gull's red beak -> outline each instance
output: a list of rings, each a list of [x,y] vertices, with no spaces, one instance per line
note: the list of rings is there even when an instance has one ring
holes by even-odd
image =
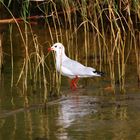
[[[52,51],[52,49],[50,48],[48,48],[48,52]]]

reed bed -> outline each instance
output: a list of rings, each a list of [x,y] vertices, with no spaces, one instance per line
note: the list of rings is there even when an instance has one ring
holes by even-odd
[[[42,14],[41,18],[43,18],[44,22],[44,29],[48,28],[50,39],[51,40],[47,40],[47,46],[51,46],[54,42],[62,42],[64,45],[67,44],[68,55],[72,58],[79,60],[82,55],[86,56],[85,57],[84,65],[88,65],[88,56],[92,54],[94,56],[93,59],[94,65],[99,67],[98,68],[104,71],[109,75],[111,87],[115,91],[116,84],[119,84],[120,90],[123,94],[125,91],[125,74],[127,70],[126,67],[127,63],[132,52],[135,52],[137,68],[138,82],[140,81],[140,52],[139,48],[140,36],[139,29],[140,31],[140,6],[139,8],[140,2],[137,0],[127,1],[117,1],[109,0],[105,1],[91,0],[85,0],[74,1],[66,0],[56,1],[49,0],[42,2],[36,2],[36,6]],[[38,40],[38,36],[34,34],[29,18],[32,13],[30,9],[33,3],[26,0],[23,2],[21,2],[22,9],[19,15],[23,21],[22,24],[24,24],[24,30],[21,29],[20,24],[16,19],[14,15],[13,9],[9,9],[13,6],[10,0],[7,6],[3,1],[0,2],[6,9],[14,20],[16,24],[20,34],[24,48],[25,54],[22,67],[17,80],[16,84],[17,86],[20,82],[23,84],[24,94],[27,93],[28,85],[32,85],[32,86],[35,91],[38,87],[44,89],[44,102],[46,102],[49,95],[60,95],[61,79],[61,75],[54,70],[54,71],[50,68],[52,61],[47,63],[47,59],[51,57],[54,58],[54,56],[49,56],[44,53],[44,47],[40,44]],[[14,75],[13,71],[14,67],[13,57],[12,40],[12,24],[9,29],[11,34],[10,36],[11,48],[11,58],[12,74]],[[78,33],[83,31],[84,35],[83,37],[84,41],[83,46],[78,46]],[[11,81],[11,86],[15,85],[14,84],[14,80],[12,75]],[[105,71],[105,66],[108,67],[109,71]],[[31,43],[33,47],[30,53]],[[29,38],[28,31],[32,37]],[[0,65],[2,62],[0,60]],[[92,46],[91,41],[93,44]]]

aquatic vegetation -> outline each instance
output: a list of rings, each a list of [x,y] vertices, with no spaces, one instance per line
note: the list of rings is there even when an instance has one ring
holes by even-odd
[[[57,0],[53,1],[35,2],[31,2],[27,0],[20,3],[21,11],[17,14],[13,7],[17,4],[10,1],[7,3],[4,1],[0,1],[0,7],[4,7],[4,10],[9,13],[9,18],[13,20],[8,20],[8,17],[5,17],[6,21],[0,20],[0,23],[10,23],[9,30],[11,35],[9,36],[11,44],[11,87],[22,83],[24,94],[28,91],[28,85],[32,85],[34,92],[38,88],[44,88],[44,101],[46,102],[49,95],[60,95],[61,79],[61,75],[51,67],[53,65],[52,62],[48,62],[49,57],[54,58],[54,56],[49,56],[45,51],[44,47],[49,47],[56,42],[62,42],[63,44],[67,44],[67,50],[69,57],[78,60],[85,56],[83,61],[85,65],[88,65],[89,56],[92,56],[94,65],[109,75],[111,87],[115,90],[116,84],[119,84],[120,91],[125,92],[126,66],[132,53],[134,52],[136,57],[135,59],[138,78],[138,83],[140,80],[140,52],[139,48],[140,36],[139,32],[140,13],[139,1],[135,0],[123,2],[124,1],[114,1],[110,0],[104,1],[81,0],[77,1],[63,0],[59,1]],[[13,26],[12,22],[16,24],[24,50],[24,55],[21,68],[17,79],[14,79],[14,64],[13,37],[12,39],[13,31]],[[41,25],[43,29],[48,31],[44,45],[40,44],[38,35],[34,33],[33,24]],[[3,62],[2,48],[0,42],[0,70]],[[80,40],[81,39],[83,43],[79,45],[79,34],[82,32]],[[37,16],[32,15],[33,13],[32,9],[35,10],[35,14],[37,14]],[[40,20],[44,21],[41,23],[38,21]],[[47,38],[49,35],[49,39]],[[0,40],[1,42],[1,35]]]

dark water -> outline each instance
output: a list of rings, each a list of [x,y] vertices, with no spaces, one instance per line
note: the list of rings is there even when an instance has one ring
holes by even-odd
[[[108,75],[102,78],[82,79],[80,80],[79,85],[80,88],[73,92],[69,89],[69,85],[66,78],[62,76],[62,85],[61,92],[63,95],[61,98],[54,101],[50,101],[48,105],[45,107],[41,104],[43,100],[42,90],[38,90],[34,95],[31,91],[31,88],[27,94],[23,94],[21,85],[11,88],[11,76],[10,45],[9,34],[8,29],[5,33],[3,41],[5,54],[5,65],[4,73],[1,75],[0,84],[0,140],[140,140],[140,95],[140,91],[137,83],[136,76],[135,72],[132,76],[132,71],[136,70],[133,65],[127,65],[127,73],[125,89],[125,94],[121,94],[119,90],[119,86],[116,84],[116,91],[115,95],[110,86],[110,80]],[[19,33],[12,35],[16,38],[13,43],[14,49],[14,65],[17,66],[14,70],[15,74],[14,75],[14,83],[16,83],[17,78],[19,75],[19,71],[22,67],[22,59],[24,55],[24,49],[23,53],[19,52],[18,46],[22,48],[22,44],[18,41]],[[40,42],[43,44],[45,39],[49,40],[50,39],[47,35],[47,31],[44,32],[43,28],[33,32],[39,35]],[[26,104],[30,104],[30,107],[26,107],[25,108]],[[83,44],[81,39],[79,43]]]

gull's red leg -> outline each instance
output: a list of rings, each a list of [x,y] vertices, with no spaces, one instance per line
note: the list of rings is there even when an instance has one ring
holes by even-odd
[[[75,83],[77,84],[79,79],[77,75],[75,78]]]
[[[77,83],[79,79],[77,75],[74,79],[72,79],[70,87],[72,90],[76,90],[77,86]]]

